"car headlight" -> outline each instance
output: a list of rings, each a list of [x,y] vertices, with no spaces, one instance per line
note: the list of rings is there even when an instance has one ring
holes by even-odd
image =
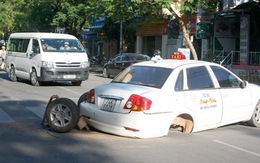
[[[85,62],[81,62],[81,67],[84,68],[88,68],[90,65],[91,64],[87,61]]]
[[[53,62],[43,61],[42,62],[42,67],[49,68],[54,68],[54,63]]]

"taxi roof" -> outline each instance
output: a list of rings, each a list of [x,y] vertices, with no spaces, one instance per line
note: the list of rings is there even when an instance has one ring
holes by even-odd
[[[177,67],[187,65],[197,64],[202,65],[210,64],[213,65],[211,64],[218,65],[215,63],[205,61],[195,60],[180,60],[168,59],[164,59],[162,60],[157,60],[153,61],[155,60],[146,61],[134,64],[140,66],[145,66],[162,67],[174,69]]]

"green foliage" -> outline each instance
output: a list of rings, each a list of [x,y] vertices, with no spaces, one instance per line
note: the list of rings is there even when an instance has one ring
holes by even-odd
[[[0,35],[4,33],[6,35],[16,31],[52,31],[56,27],[64,27],[68,33],[76,35],[83,27],[88,26],[95,21],[98,17],[105,16],[110,23],[106,23],[108,31],[112,35],[117,36],[119,26],[119,22],[123,21],[124,29],[124,35],[129,38],[133,38],[135,26],[136,22],[155,20],[162,19],[164,16],[162,12],[162,7],[169,7],[171,2],[172,3],[176,2],[176,0],[7,0],[0,0]],[[214,6],[218,0],[213,0],[207,1],[208,5],[205,0],[188,0],[182,4],[181,9],[183,13],[195,13],[198,6],[205,8],[209,6]],[[128,37],[127,33],[132,33]]]
[[[104,8],[99,9],[103,14],[103,15],[107,17],[106,21],[104,25],[104,31],[106,31],[106,33],[109,39],[115,38],[119,38],[120,32],[119,34],[120,22],[124,23],[123,24],[123,34],[125,38],[128,42],[133,43],[135,40],[135,35],[136,23],[139,22],[164,19],[164,16],[162,12],[162,8],[165,3],[167,0],[162,1],[162,0],[158,1],[140,0],[103,0],[102,2],[102,6],[107,6]]]
[[[28,23],[23,23],[19,29],[16,29],[20,31],[25,31],[30,32],[34,31],[39,32],[37,31],[46,32],[51,32],[52,27],[51,24],[53,17],[55,13],[53,12],[51,6],[48,4],[52,1],[48,0],[43,0],[41,1],[37,0],[32,0],[31,3],[25,3],[23,7],[28,9],[26,13],[25,12],[22,19],[23,21]]]
[[[20,5],[21,5],[25,2],[22,0],[10,0],[6,1],[4,0],[0,0],[0,35],[1,39],[5,39],[6,40],[8,36],[15,28],[17,23],[15,20],[16,16],[18,16],[22,14],[20,11]]]
[[[197,22],[196,29],[196,38],[198,39],[202,39],[209,38],[212,32],[213,28],[213,24],[206,22],[199,22],[198,24]]]
[[[55,27],[64,27],[68,33],[74,34],[75,35],[85,26],[90,24],[89,22],[93,21],[96,17],[96,13],[95,8],[96,10],[96,5],[98,1],[90,1],[76,0],[72,1],[68,0],[64,0],[63,2],[59,3],[54,3],[52,7],[55,12],[51,25]]]

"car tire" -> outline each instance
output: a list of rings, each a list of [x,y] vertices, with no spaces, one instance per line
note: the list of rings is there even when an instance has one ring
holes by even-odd
[[[40,86],[41,84],[42,83],[38,81],[38,79],[37,74],[35,69],[33,69],[30,75],[30,80],[32,85],[35,86]]]
[[[53,131],[61,133],[65,133],[70,131],[74,128],[75,128],[78,122],[79,118],[79,111],[75,103],[71,100],[67,98],[59,98],[57,99],[52,101],[48,106],[46,112],[46,116],[47,122],[50,127]]]
[[[251,126],[260,128],[258,127],[260,127],[260,100],[256,105],[252,116],[249,122],[247,123]]]
[[[15,71],[15,67],[13,66],[11,66],[10,73],[10,80],[14,82],[17,82],[17,77]]]
[[[78,100],[77,105],[78,103],[78,109],[80,104],[80,103],[87,100],[87,98],[88,92],[84,92],[86,93],[82,94]]]
[[[103,70],[103,77],[105,78],[109,78],[109,76],[107,72],[107,70],[106,66]]]
[[[74,86],[80,86],[82,83],[82,81],[71,81],[71,84]]]

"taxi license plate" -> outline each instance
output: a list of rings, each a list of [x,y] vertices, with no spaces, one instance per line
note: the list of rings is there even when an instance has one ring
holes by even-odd
[[[66,79],[75,79],[76,77],[76,75],[63,75],[63,78]]]
[[[101,110],[112,111],[113,111],[114,108],[116,103],[116,100],[110,99],[105,99],[101,107]]]

